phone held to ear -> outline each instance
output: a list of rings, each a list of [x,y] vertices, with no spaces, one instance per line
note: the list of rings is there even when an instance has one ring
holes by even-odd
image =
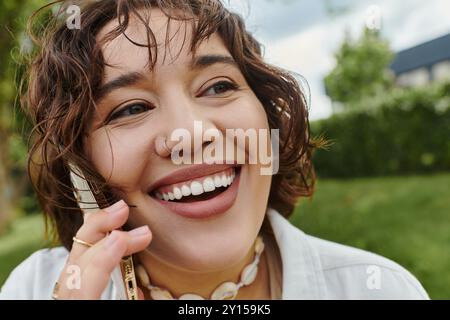
[[[74,194],[80,208],[84,215],[84,219],[91,214],[95,214],[95,212],[108,206],[108,204],[105,196],[99,192],[93,193],[90,185],[81,170],[75,165],[69,162],[70,170],[70,175],[71,181],[74,187]],[[128,256],[123,257],[119,266],[114,270],[112,275],[113,281],[115,280],[116,284],[120,282],[124,287],[128,300],[138,300],[138,292],[132,254]],[[98,206],[101,202],[102,207]]]

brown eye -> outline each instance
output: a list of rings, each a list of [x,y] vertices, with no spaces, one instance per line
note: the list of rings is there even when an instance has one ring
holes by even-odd
[[[223,94],[231,90],[232,91],[236,91],[239,87],[234,83],[227,81],[221,81],[216,83],[210,87],[205,91],[204,91],[203,95],[209,96],[212,95],[218,95]]]
[[[131,104],[112,114],[108,121],[110,121],[118,118],[136,115],[147,111],[152,109],[154,108],[145,103],[141,102],[137,103],[135,103]]]

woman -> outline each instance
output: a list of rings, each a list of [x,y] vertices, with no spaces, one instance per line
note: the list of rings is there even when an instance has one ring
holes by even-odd
[[[33,59],[27,81],[24,107],[36,125],[30,159],[30,174],[47,218],[55,227],[62,247],[38,251],[14,270],[1,291],[0,298],[17,299],[123,299],[125,295],[122,285],[111,276],[123,256],[133,254],[138,277],[140,299],[428,299],[421,285],[410,273],[392,261],[367,252],[308,236],[290,224],[286,218],[290,215],[299,197],[312,195],[315,180],[310,155],[322,143],[309,138],[308,112],[302,90],[290,74],[263,61],[260,45],[246,30],[242,18],[230,12],[218,1],[197,0],[173,1],[104,1],[83,1],[79,29],[68,28],[63,19],[57,17],[43,33],[40,50]],[[231,139],[233,150],[245,151],[245,161],[238,162],[233,152],[222,152],[222,164],[211,164],[205,151],[213,145],[218,151],[228,140],[227,129],[255,130],[259,133],[279,128],[279,154],[271,147],[271,158],[279,157],[279,169],[273,176],[262,174],[263,162],[250,163],[249,159],[255,152]],[[78,165],[98,194],[104,195],[108,204],[113,198],[122,200],[83,219],[70,184],[69,163]],[[209,130],[216,133],[215,138],[191,144],[180,151],[172,134],[182,128],[192,142]],[[188,160],[199,155],[207,156],[200,163],[190,164]],[[174,162],[176,152],[185,160],[181,165]]]

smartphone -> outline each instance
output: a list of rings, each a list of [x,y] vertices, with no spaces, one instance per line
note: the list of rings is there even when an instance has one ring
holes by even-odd
[[[69,163],[70,171],[70,178],[74,188],[74,195],[77,200],[79,206],[83,213],[85,220],[88,215],[93,214],[99,210],[109,206],[110,205],[103,194],[97,190],[93,193],[91,184],[85,179],[84,173],[77,166],[72,163]],[[119,287],[119,299],[138,300],[138,292],[132,254],[122,258],[119,266],[112,272],[112,278],[115,285]],[[126,297],[122,294],[126,292]]]

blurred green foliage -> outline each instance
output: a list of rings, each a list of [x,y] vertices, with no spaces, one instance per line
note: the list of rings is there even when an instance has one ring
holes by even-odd
[[[439,171],[450,170],[450,96],[450,83],[441,83],[418,88],[393,89],[380,96],[362,99],[358,107],[350,111],[338,113],[327,119],[311,123],[311,131],[316,135],[323,134],[331,143],[329,150],[318,150],[314,156],[314,164],[320,177],[343,177],[374,176],[398,174],[427,173]]]
[[[31,129],[29,124],[19,107],[18,89],[21,77],[24,71],[24,53],[31,48],[31,43],[25,32],[27,21],[33,12],[47,1],[41,0],[5,0],[0,2],[0,59],[1,63],[0,74],[0,234],[4,231],[8,223],[14,218],[15,214],[37,212],[37,207],[34,194],[29,183],[26,171],[26,160],[27,156],[26,143],[26,138]]]
[[[390,49],[388,42],[381,38],[379,32],[365,28],[362,33],[359,39],[353,41],[347,32],[345,38],[341,46],[335,55],[336,61],[336,66],[324,79],[327,94],[335,104],[343,108],[348,109],[354,107],[353,103],[358,103],[361,99],[382,94],[393,86],[393,76],[389,69],[389,65],[393,58],[393,54]]]

